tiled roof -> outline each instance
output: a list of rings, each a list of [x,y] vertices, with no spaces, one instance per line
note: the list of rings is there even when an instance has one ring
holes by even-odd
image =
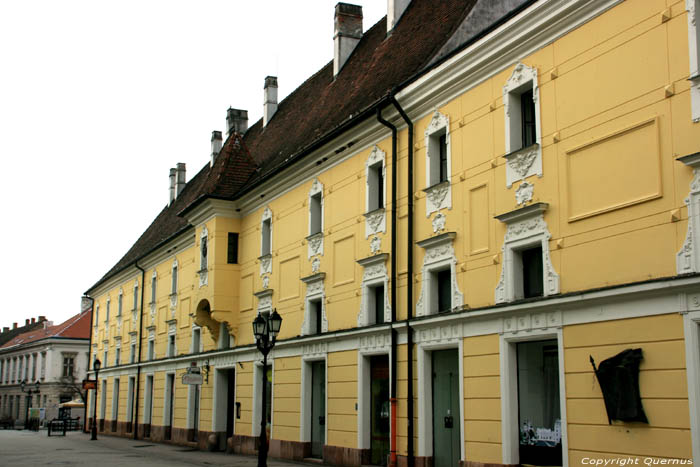
[[[491,15],[471,15],[479,18],[479,24],[469,26],[469,15],[477,3],[488,11],[490,2],[508,5],[521,7],[525,0],[412,0],[391,34],[386,34],[386,17],[381,20],[366,32],[338,75],[334,79],[332,60],[282,101],[273,117],[263,129],[262,119],[250,127],[243,137],[237,134],[228,138],[213,168],[208,164],[189,182],[172,205],[166,206],[132,247],[91,289],[122,270],[175,236],[191,228],[181,214],[208,198],[234,200],[279,169],[293,163],[340,128],[357,123],[391,91],[434,64],[436,59],[443,58],[463,46],[477,34],[487,30],[500,20]],[[464,38],[462,42],[453,39],[458,35]]]
[[[0,347],[0,349],[4,349],[37,341],[42,339],[55,337],[62,338],[88,339],[90,335],[91,311],[86,311],[72,317],[60,324],[55,326],[48,326],[45,330],[43,327],[43,322],[40,328],[31,330],[18,335]]]
[[[38,328],[43,327],[43,321],[36,321],[36,322],[12,329],[8,329],[7,331],[0,333],[0,348],[4,344],[12,339],[18,335]]]

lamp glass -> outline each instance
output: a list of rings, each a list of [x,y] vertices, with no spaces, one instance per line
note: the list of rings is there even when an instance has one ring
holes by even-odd
[[[276,309],[275,309],[269,318],[270,332],[273,338],[278,334],[281,328],[282,318],[278,313]]]
[[[25,382],[23,379],[20,383],[20,387],[22,392],[24,392],[25,388]]]
[[[253,322],[253,331],[256,339],[260,339],[264,335],[266,331],[266,326],[267,324],[265,319],[259,313],[256,318]]]
[[[93,368],[95,371],[99,371],[101,367],[101,363],[99,359],[95,359],[93,364]]]

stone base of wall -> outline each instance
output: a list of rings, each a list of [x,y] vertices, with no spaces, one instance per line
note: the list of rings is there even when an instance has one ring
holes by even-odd
[[[272,439],[270,443],[268,454],[271,457],[294,460],[295,461],[300,461],[311,456],[311,442],[303,442]]]
[[[137,428],[138,432],[138,437],[141,439],[146,438],[150,438],[150,429],[151,425],[149,424],[138,424]]]
[[[369,450],[334,446],[323,445],[323,459],[326,464],[341,466],[357,466],[369,464],[370,459]]]
[[[466,460],[468,461],[460,461],[460,467],[517,467],[518,464],[511,464],[491,463],[487,463],[472,461]]]
[[[427,457],[425,456],[414,456],[414,467],[433,467],[433,460],[432,456]],[[406,456],[397,455],[397,467],[408,467],[408,457]],[[460,463],[460,467],[463,467]]]
[[[234,434],[234,435],[227,440],[227,453],[249,455],[253,455],[257,454],[259,441],[258,437]]]

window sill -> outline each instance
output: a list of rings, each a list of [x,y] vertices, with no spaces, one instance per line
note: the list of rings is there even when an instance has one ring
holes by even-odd
[[[259,256],[258,259],[260,261],[271,259],[272,255],[271,253],[267,253],[267,254]]]
[[[447,180],[442,181],[425,188],[421,191],[428,193],[440,188],[450,186],[450,182],[448,178]]]
[[[304,238],[308,241],[306,242],[308,242],[312,241],[318,238],[323,238],[324,235],[322,230],[318,232],[314,233]]]
[[[374,216],[374,215],[383,214],[385,213],[385,207],[379,207],[381,208],[374,209],[367,212],[362,215],[366,218],[368,218]]]
[[[528,152],[532,150],[538,150],[539,148],[539,143],[535,143],[531,145],[526,147],[522,147],[509,153],[504,155],[503,157],[508,160],[517,155],[521,153]]]

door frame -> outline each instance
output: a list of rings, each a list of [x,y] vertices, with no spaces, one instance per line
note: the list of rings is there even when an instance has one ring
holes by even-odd
[[[235,379],[237,375],[235,363],[231,365],[216,367],[214,373],[214,388],[212,397],[213,401],[212,405],[214,409],[212,415],[212,431],[216,433],[226,432],[227,426],[227,405],[229,397],[228,393],[229,381],[232,372],[234,376],[234,401],[236,400],[237,384]],[[233,433],[236,433],[236,417],[234,406],[233,427]],[[224,435],[223,445],[219,447],[225,449],[226,440]]]
[[[696,464],[700,463],[700,439],[697,437],[700,432],[700,395],[700,389],[696,382],[700,380],[700,311],[690,311],[684,314],[684,325],[685,343],[688,395],[693,462]],[[700,306],[700,298],[694,294],[689,301],[693,306]],[[699,303],[696,305],[692,302]]]
[[[418,456],[433,457],[433,413],[432,400],[433,395],[432,386],[432,352],[436,350],[442,350],[457,349],[459,377],[459,416],[460,438],[460,460],[465,461],[464,400],[464,364],[463,341],[462,337],[453,337],[443,341],[431,343],[427,342],[417,345],[418,383]]]
[[[386,355],[389,361],[389,382],[391,380],[393,369],[391,363],[391,354],[389,350],[385,349],[378,349],[380,350],[358,352],[358,399],[357,418],[358,422],[357,429],[358,436],[357,441],[358,445],[358,449],[371,449],[371,357]]]
[[[325,441],[324,445],[327,445],[328,439],[328,380],[328,364],[327,355],[317,355],[302,358],[301,373],[301,383],[302,397],[301,395],[300,426],[301,442],[311,442],[311,426],[310,419],[312,408],[312,383],[313,379],[312,372],[312,364],[320,361],[324,361],[325,381],[325,392],[326,396],[325,407],[325,414],[324,437]]]
[[[564,365],[564,353],[562,328],[555,329],[532,329],[525,333],[510,332],[500,335],[500,369],[502,448],[502,458],[504,464],[519,464],[519,429],[517,356],[516,344],[521,342],[551,340],[557,339],[559,386],[559,396],[561,420],[562,442],[562,467],[568,467],[568,447],[566,401],[566,391]]]

